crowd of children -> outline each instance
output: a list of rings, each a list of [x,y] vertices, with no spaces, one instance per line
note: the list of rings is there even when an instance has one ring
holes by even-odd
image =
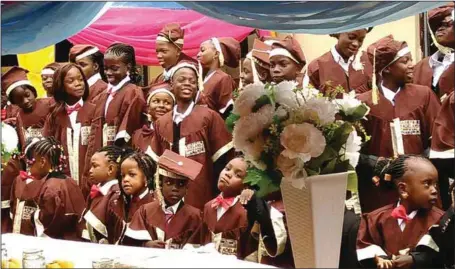
[[[244,183],[248,164],[233,148],[232,137],[224,122],[232,108],[236,91],[251,83],[293,81],[302,87],[314,86],[324,93],[334,93],[338,96],[351,91],[371,108],[363,127],[371,140],[363,146],[357,168],[359,200],[363,216],[346,210],[343,232],[340,267],[416,268],[453,266],[454,239],[453,234],[454,210],[453,190],[454,166],[454,62],[453,3],[429,12],[430,31],[439,51],[414,66],[407,43],[387,36],[371,44],[364,53],[360,49],[371,28],[335,34],[338,43],[328,52],[308,64],[300,43],[290,35],[284,38],[260,37],[241,63],[240,81],[236,81],[222,69],[226,66],[236,68],[240,65],[240,43],[231,37],[215,37],[203,42],[196,60],[183,53],[184,31],[177,23],[168,24],[158,33],[156,51],[163,72],[146,87],[138,87],[141,77],[136,66],[134,47],[115,42],[103,53],[94,45],[77,45],[70,48],[69,63],[54,63],[43,68],[41,76],[48,97],[38,98],[37,91],[27,78],[28,70],[15,66],[2,75],[2,121],[15,127],[18,134],[20,154],[2,165],[2,233],[8,232],[70,240],[158,248],[180,248],[210,247],[224,254],[251,261],[282,267],[294,267],[291,243],[286,224],[286,211],[279,191],[262,198],[256,196],[254,189]],[[399,149],[392,143],[391,122],[399,125],[403,148]]]

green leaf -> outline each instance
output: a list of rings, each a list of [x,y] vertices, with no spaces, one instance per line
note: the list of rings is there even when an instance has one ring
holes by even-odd
[[[350,116],[351,117],[351,121],[355,121],[360,120],[364,118],[369,109],[365,104],[361,104],[363,105],[358,106],[353,112]]]
[[[226,118],[225,123],[226,126],[229,132],[232,133],[236,122],[240,117],[240,116],[233,113],[229,113],[231,114]]]
[[[347,190],[352,192],[353,193],[358,193],[358,179],[357,175],[354,170],[354,172],[350,173],[349,172],[348,179]]]
[[[336,158],[338,152],[328,145],[327,145],[324,150],[324,151],[319,157],[313,158],[307,163],[307,165],[305,166],[314,171],[320,171],[321,168],[324,163],[334,158]]]
[[[334,173],[335,165],[336,167],[337,159],[335,158],[331,160],[330,161],[323,169],[320,174],[322,175],[323,174],[329,174]]]
[[[350,133],[354,130],[352,126],[349,122],[346,122],[336,129],[332,138],[329,144],[337,153],[341,150],[342,146],[346,144],[348,138]]]
[[[260,197],[262,197],[272,192],[279,190],[281,178],[276,172],[267,171],[263,171],[254,167],[249,167],[247,170],[247,175],[244,180],[244,183],[253,187],[257,188],[256,194]]]
[[[349,163],[349,160],[343,160],[345,161],[338,162],[335,166],[334,173],[336,173],[347,172],[352,167]]]
[[[257,99],[255,104],[252,109],[252,112],[256,112],[263,106],[267,104],[270,104],[271,102],[270,98],[266,95],[262,95],[261,97]]]
[[[313,176],[318,175],[320,174],[320,170],[316,171],[308,168],[305,168],[306,171],[308,176]]]

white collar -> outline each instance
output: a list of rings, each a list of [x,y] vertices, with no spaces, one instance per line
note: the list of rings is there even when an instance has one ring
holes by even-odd
[[[211,77],[215,74],[217,70],[215,70],[213,71],[206,75],[206,76],[203,81],[203,83],[205,83],[210,80]]]
[[[436,51],[429,59],[429,64],[431,68],[434,68],[435,66],[442,65],[447,65],[454,62],[455,54],[453,53],[448,54],[444,55],[443,61],[441,63],[438,59],[441,54],[441,52],[440,51]]]
[[[407,215],[408,218],[412,220],[416,215],[418,211],[416,210],[413,211]],[[398,219],[398,223],[400,226],[403,221],[403,219]],[[396,207],[399,207],[400,206],[400,202],[399,200]]]
[[[111,92],[113,93],[121,89],[124,85],[125,84],[129,82],[130,81],[130,77],[127,75],[125,78],[116,85],[115,86],[109,83],[108,86],[108,90],[111,89],[113,90]]]
[[[186,111],[183,113],[178,112],[177,109],[177,105],[174,106],[173,117],[173,121],[177,123],[177,124],[179,123],[189,115],[193,109],[195,105],[194,100],[188,107]]]
[[[384,97],[386,97],[392,104],[396,104],[394,103],[394,99],[396,95],[402,89],[400,88],[395,92],[394,92],[383,85],[383,83],[381,83],[381,89],[382,87]]]
[[[333,46],[331,49],[331,53],[335,61],[336,62],[340,64],[341,63],[343,63],[349,65],[354,59],[355,55],[351,56],[348,60],[347,63],[344,59],[339,53],[336,49],[336,46]]]
[[[82,97],[78,102],[73,105],[69,105],[65,103],[66,108],[73,109],[79,104],[82,108],[84,102],[83,101]]]
[[[147,188],[143,191],[145,192],[142,192],[139,196],[138,195],[139,199],[143,199],[149,192],[149,189]]]
[[[113,179],[103,184],[105,185],[101,186],[101,183],[98,184],[99,190],[103,195],[103,196],[107,195],[108,191],[112,188],[111,187],[119,183],[117,179]]]
[[[87,82],[89,86],[90,87],[96,83],[97,81],[102,79],[101,75],[99,74],[101,73],[97,73],[95,74],[88,79]]]
[[[179,207],[182,201],[182,199],[175,204],[171,206],[165,208],[163,204],[163,210],[165,213],[167,209],[168,212],[170,208],[171,209],[173,214],[176,214]]]

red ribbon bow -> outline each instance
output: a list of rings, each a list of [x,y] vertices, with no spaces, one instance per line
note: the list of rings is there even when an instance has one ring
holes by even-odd
[[[217,208],[220,206],[221,206],[225,209],[228,209],[232,204],[235,198],[234,197],[228,198],[224,198],[220,195],[215,198],[215,200],[211,203],[212,208]]]
[[[170,211],[171,210],[166,210],[165,212],[165,216],[166,224],[170,222],[170,221],[174,215],[174,212]]]
[[[78,103],[73,107],[68,107],[66,108],[67,112],[68,116],[69,115],[74,112],[77,111],[75,112],[79,111],[79,110],[82,106]]]
[[[101,193],[101,192],[98,186],[96,185],[92,185],[90,192],[90,198],[93,199],[100,195]]]
[[[6,109],[1,109],[1,120],[5,120],[7,116],[7,112]]]
[[[24,179],[24,181],[28,179],[35,180],[35,178],[29,174],[30,173],[24,171],[20,171],[20,176],[23,181]]]
[[[391,216],[395,218],[396,219],[401,219],[407,222],[411,220],[408,216],[406,212],[405,206],[401,205],[392,210]]]

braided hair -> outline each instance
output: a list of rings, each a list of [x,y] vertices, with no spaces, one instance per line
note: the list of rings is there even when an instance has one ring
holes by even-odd
[[[418,159],[428,161],[431,165],[431,161],[425,157],[420,155],[401,155],[397,158],[392,158],[380,160],[376,163],[373,173],[373,181],[376,185],[383,184],[390,188],[394,188],[396,184],[394,183],[400,182],[408,169],[407,160],[414,159]]]
[[[141,80],[141,76],[138,71],[136,65],[135,52],[134,48],[130,45],[122,43],[114,43],[108,47],[105,53],[105,55],[109,55],[107,54],[113,55],[117,57],[120,57],[123,62],[128,65],[129,64],[131,65],[131,69],[129,70],[130,74],[130,78],[131,82],[137,85]]]
[[[89,58],[94,64],[95,62],[98,66],[98,71],[101,76],[102,80],[106,82],[107,80],[104,70],[104,56],[102,52],[98,51],[97,52],[92,54],[86,57]],[[70,62],[75,63],[74,59],[71,59],[70,57]]]
[[[46,158],[47,158],[51,166],[51,171],[49,171],[49,177],[59,178],[66,179],[63,171],[66,166],[65,161],[66,158],[64,154],[63,146],[53,137],[39,138],[41,139],[34,138],[27,141],[25,149],[26,149],[25,153],[24,153],[28,163],[31,164],[35,161],[33,155],[37,154]]]

